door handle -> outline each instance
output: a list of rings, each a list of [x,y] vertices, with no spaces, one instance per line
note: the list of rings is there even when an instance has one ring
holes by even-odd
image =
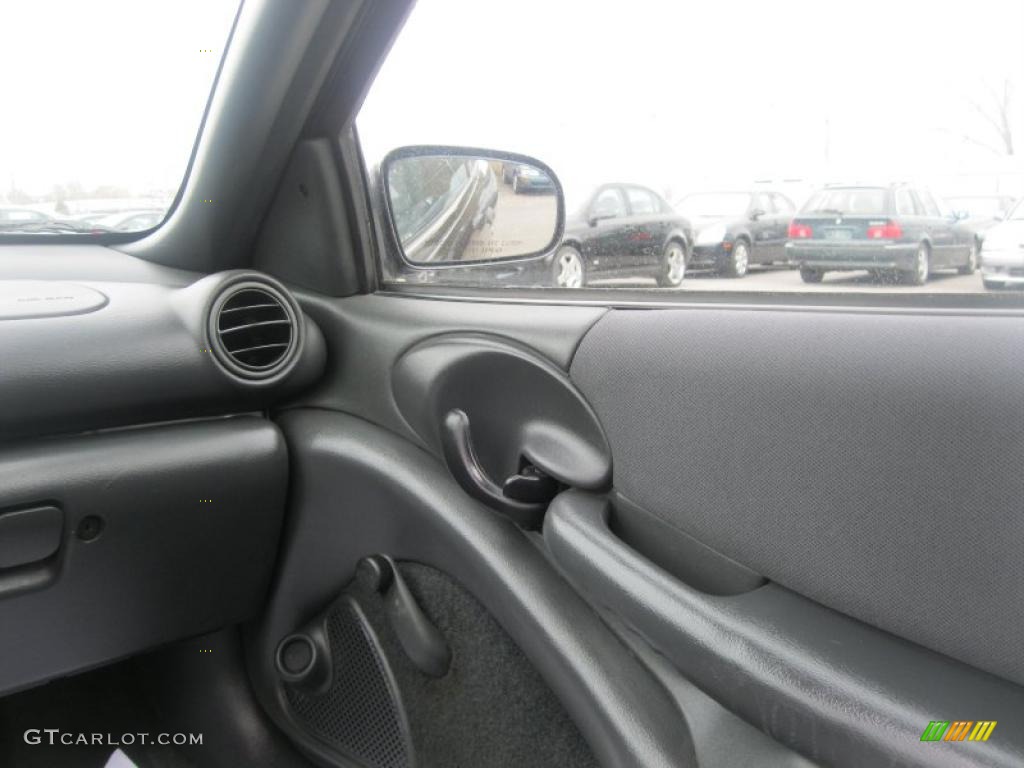
[[[445,415],[441,432],[441,443],[443,456],[449,471],[460,486],[471,496],[504,514],[523,527],[534,529],[540,522],[549,502],[559,490],[559,484],[539,467],[528,467],[519,473],[510,477],[501,486],[493,480],[479,462],[471,437],[469,416],[461,409],[453,409]]]

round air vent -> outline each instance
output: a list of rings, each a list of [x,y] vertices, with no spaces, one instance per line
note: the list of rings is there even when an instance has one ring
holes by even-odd
[[[210,334],[212,347],[220,362],[235,374],[251,379],[266,379],[279,373],[294,359],[299,339],[298,319],[292,302],[278,290],[267,283],[246,282],[230,286],[214,303],[210,321]]]

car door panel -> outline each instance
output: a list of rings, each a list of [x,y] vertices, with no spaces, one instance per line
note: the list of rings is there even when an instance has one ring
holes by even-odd
[[[963,765],[959,754],[937,753],[919,737],[934,712],[968,710],[985,711],[985,718],[1013,720],[1024,708],[1024,689],[934,653],[930,653],[803,598],[774,583],[737,596],[711,597],[679,582],[624,545],[610,529],[611,509],[606,499],[569,490],[553,501],[545,521],[545,538],[556,561],[579,588],[607,610],[626,621],[698,685],[773,736],[824,764],[882,765],[887,764]],[[1012,734],[997,744],[986,742],[971,756],[990,766],[1018,766],[1024,757],[1024,739]]]
[[[279,641],[329,600],[351,579],[357,560],[376,551],[441,569],[471,591],[513,638],[556,694],[603,765],[673,766],[692,764],[692,745],[671,701],[654,680],[560,576],[532,541],[511,522],[466,496],[454,483],[440,462],[405,440],[356,417],[304,408],[285,413],[280,420],[298,469],[290,513],[290,525],[278,577],[266,615],[250,642],[258,694],[275,719],[308,750],[323,750],[298,727],[282,700],[281,684],[272,659]]]
[[[1024,655],[1015,641],[1024,608],[1019,596],[1024,564],[1016,555],[1024,477],[1018,470],[1024,439],[1024,413],[1014,405],[1024,398],[1024,363],[1016,352],[1023,324],[1019,318],[873,315],[834,313],[769,312],[747,313],[668,310],[660,313],[613,311],[594,326],[573,358],[572,377],[598,414],[613,446],[616,489],[627,498],[758,573],[830,606],[996,674],[1024,683]],[[984,590],[950,610],[949,599],[967,584]],[[971,531],[970,546],[956,533],[965,527]]]
[[[525,651],[601,761],[614,765],[640,748],[627,731],[595,720],[590,682],[555,674],[546,640],[523,635],[524,615],[545,601],[510,599],[514,580],[488,572],[487,547],[454,517],[503,531],[501,548],[514,571],[527,563],[513,539],[530,537],[458,489],[435,441],[424,438],[391,396],[397,362],[415,345],[448,334],[493,334],[497,342],[524,346],[566,372],[599,418],[612,450],[614,489],[607,495],[565,492],[546,513],[545,539],[555,565],[604,618],[623,647],[650,646],[672,664],[645,664],[659,690],[673,679],[698,688],[772,739],[759,747],[769,764],[800,764],[787,747],[826,765],[1012,765],[1024,756],[1024,745],[1013,735],[971,751],[933,748],[918,738],[929,721],[964,707],[1012,719],[1024,706],[1015,629],[1020,622],[1017,503],[1024,419],[1003,417],[1021,396],[1021,364],[1012,353],[1024,321],[1016,317],[742,308],[633,310],[596,307],[434,300],[382,295],[335,300],[303,295],[304,309],[325,331],[331,370],[324,382],[281,418],[302,482],[295,490],[291,534],[271,610],[252,642],[264,704],[286,722],[270,658],[281,636],[345,586],[359,557],[376,550],[435,566],[469,588]],[[692,731],[679,741],[660,737],[638,764],[697,764],[709,750],[707,739]],[[518,395],[493,382],[474,395],[500,403]],[[548,617],[527,622],[535,633],[555,628]],[[603,680],[615,692],[623,681]]]

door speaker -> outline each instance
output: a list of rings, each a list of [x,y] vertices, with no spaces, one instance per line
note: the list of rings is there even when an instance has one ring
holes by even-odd
[[[294,719],[300,726],[332,751],[367,768],[412,768],[412,751],[408,725],[394,676],[375,632],[358,602],[350,595],[343,596],[303,634],[317,638],[301,653],[303,666],[308,669],[317,668],[317,659],[305,659],[310,652],[315,656],[318,648],[329,651],[330,679],[319,692],[297,685],[286,686],[286,696]],[[278,656],[280,664],[288,664],[289,652],[284,643]],[[293,676],[301,670],[291,670]]]

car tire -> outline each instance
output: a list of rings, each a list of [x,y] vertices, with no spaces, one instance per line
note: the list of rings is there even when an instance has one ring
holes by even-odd
[[[517,174],[514,174],[512,178],[512,190],[513,194],[520,194],[519,178]]]
[[[930,252],[926,243],[921,243],[916,251],[912,268],[908,270],[901,270],[901,274],[902,282],[909,285],[922,286],[927,282],[930,274]]]
[[[663,252],[656,283],[661,287],[679,287],[684,280],[687,266],[687,252],[685,246],[677,240],[670,240]]]
[[[556,252],[553,262],[553,270],[552,274],[555,286],[561,288],[581,288],[585,286],[586,281],[584,261],[579,250],[574,245],[563,245]]]
[[[803,282],[813,284],[821,283],[825,274],[823,270],[815,268],[801,266],[800,269],[800,276]]]
[[[972,274],[977,270],[978,264],[979,245],[976,239],[971,243],[971,247],[966,264],[957,269],[960,275],[968,275]]]
[[[745,276],[749,270],[751,246],[745,239],[740,238],[736,240],[727,260],[723,272],[727,277],[738,278]]]

